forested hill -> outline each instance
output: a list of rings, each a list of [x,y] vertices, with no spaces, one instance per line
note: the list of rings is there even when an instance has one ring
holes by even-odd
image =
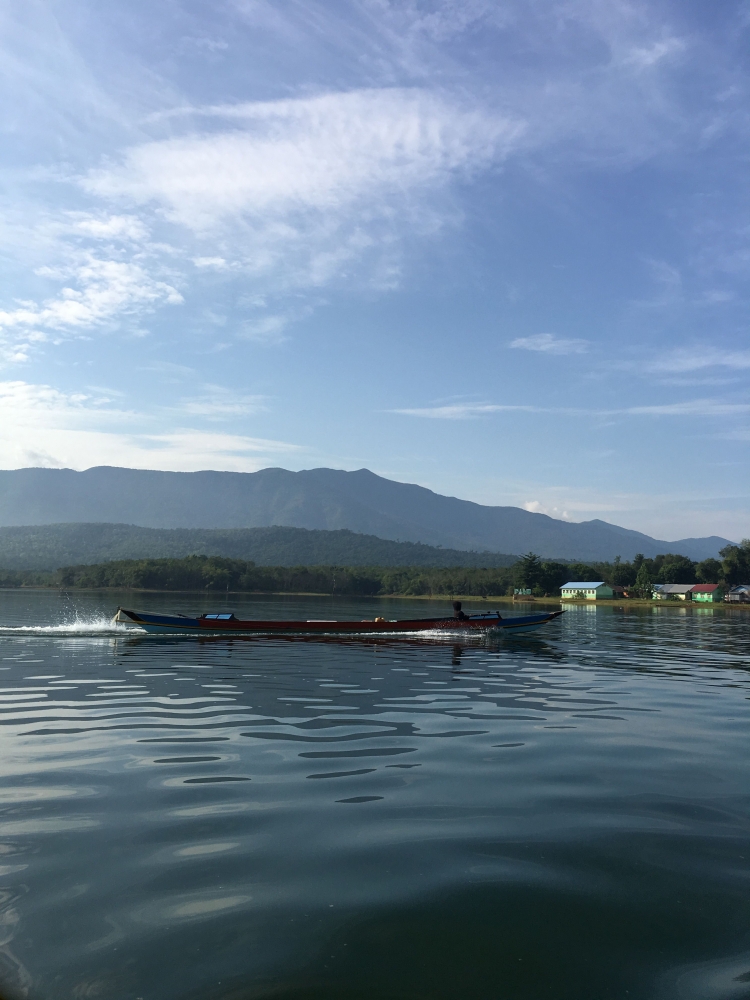
[[[181,559],[150,559],[115,561],[98,565],[64,567],[45,581],[20,578],[6,581],[8,586],[42,584],[72,588],[108,588],[157,590],[333,593],[357,595],[437,595],[464,594],[484,597],[510,595],[515,587],[528,588],[535,597],[549,596],[560,598],[560,588],[567,580],[601,580],[629,588],[634,596],[651,597],[651,584],[657,580],[672,583],[734,583],[746,578],[750,565],[750,540],[738,547],[725,548],[723,561],[709,559],[697,564],[680,555],[662,554],[652,560],[639,556],[632,563],[570,564],[542,561],[530,552],[512,567],[482,568],[478,567],[358,566],[259,566],[251,562],[220,557],[192,556]]]
[[[516,552],[534,551],[545,558],[583,560],[631,559],[639,552],[650,558],[664,552],[678,552],[696,561],[715,556],[729,541],[720,537],[690,538],[667,542],[599,520],[573,523],[510,506],[488,506],[439,494],[416,484],[394,482],[364,469],[351,472],[324,468],[293,472],[275,467],[251,473],[207,471],[183,473],[98,466],[84,471],[41,468],[0,470],[0,527],[78,522],[128,523],[153,528],[250,528],[276,525],[329,531],[342,529],[387,539],[469,551]]]
[[[600,580],[628,588],[632,596],[650,597],[652,583],[722,583],[732,586],[750,576],[750,539],[740,545],[724,548],[722,563],[712,558],[696,563],[681,555],[663,554],[649,560],[640,555],[632,562],[598,563],[592,565],[543,561],[530,552],[511,567],[299,565],[293,566],[261,566],[249,561],[218,556],[193,555],[182,558],[144,558],[65,567],[53,572],[0,569],[0,587],[38,586],[72,588],[106,588],[158,590],[329,593],[360,595],[388,595],[469,594],[482,597],[511,595],[515,586],[529,590],[534,597],[560,596],[560,587],[569,580]]]
[[[251,561],[260,566],[372,565],[398,567],[508,567],[516,561],[517,555],[445,549],[418,543],[392,541],[347,530],[328,531],[279,526],[247,529],[154,529],[125,524],[72,524],[0,528],[0,568],[16,570],[53,570],[64,566],[149,558],[179,558],[199,554]]]

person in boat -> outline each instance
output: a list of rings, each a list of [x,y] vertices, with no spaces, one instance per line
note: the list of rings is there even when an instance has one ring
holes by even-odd
[[[453,607],[454,613],[453,618],[461,620],[466,620],[471,617],[462,611],[462,603],[459,601],[453,601]],[[498,619],[501,619],[502,617],[499,611],[495,612]]]

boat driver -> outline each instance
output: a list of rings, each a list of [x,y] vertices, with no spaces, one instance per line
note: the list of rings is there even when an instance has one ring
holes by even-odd
[[[454,613],[453,617],[460,620],[464,620],[469,617],[462,610],[462,603],[459,601],[454,601],[452,606],[453,606]]]

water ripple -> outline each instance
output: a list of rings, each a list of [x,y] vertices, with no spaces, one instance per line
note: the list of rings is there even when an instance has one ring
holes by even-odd
[[[750,617],[719,609],[569,610],[554,630],[525,638],[367,637],[162,637],[117,634],[108,623],[106,595],[77,598],[77,620],[60,596],[11,593],[0,622],[0,730],[4,781],[0,790],[0,982],[11,996],[162,1000],[264,1000],[495,997],[573,996],[579,1000],[744,996],[750,812],[746,758],[750,697]],[[247,599],[248,611],[328,618],[332,606],[298,599],[264,604]],[[157,595],[142,600],[166,611],[177,598]],[[360,618],[377,611],[358,604]]]

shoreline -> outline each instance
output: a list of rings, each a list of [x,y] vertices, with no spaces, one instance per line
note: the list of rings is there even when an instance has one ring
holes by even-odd
[[[568,607],[611,607],[620,610],[637,607],[668,608],[701,608],[750,609],[750,603],[682,601],[659,601],[641,598],[590,600],[564,600],[552,597],[515,600],[510,596],[488,596],[465,594],[433,594],[429,595],[395,594],[364,595],[360,594],[338,594],[327,592],[290,591],[174,590],[139,588],[67,588],[40,585],[40,586],[0,587],[0,593],[7,592],[12,593],[36,591],[64,593],[70,595],[78,593],[103,593],[162,594],[199,595],[217,600],[228,597],[297,597],[340,598],[363,600],[404,600],[446,602],[456,600],[500,604],[511,607],[518,605],[556,606],[564,609]]]

